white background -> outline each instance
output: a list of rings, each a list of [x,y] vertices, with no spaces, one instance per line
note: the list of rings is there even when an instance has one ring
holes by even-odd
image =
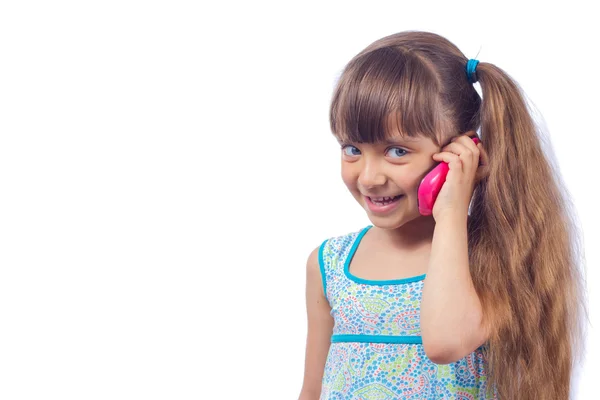
[[[577,210],[584,237],[590,293],[591,323],[599,324],[598,217],[595,193],[599,102],[597,39],[600,33],[591,2],[572,1],[560,6],[544,2],[321,2],[223,2],[216,4],[175,1],[4,1],[0,11],[0,399],[295,399],[302,383],[305,337],[304,280],[307,255],[327,237],[357,230],[370,222],[346,189],[339,175],[339,149],[328,128],[328,108],[333,85],[344,64],[375,39],[403,30],[428,30],[447,36],[469,57],[496,64],[515,78],[544,117],[552,148]],[[576,379],[577,399],[595,399],[593,360],[600,358],[597,342],[589,341],[586,366]],[[598,336],[598,328],[591,327],[589,337]]]

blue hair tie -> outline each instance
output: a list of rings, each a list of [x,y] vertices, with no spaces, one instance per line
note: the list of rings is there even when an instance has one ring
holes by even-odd
[[[479,61],[475,59],[471,59],[467,61],[466,69],[467,77],[470,83],[474,83],[478,81],[477,75],[475,74],[477,66],[479,62]]]

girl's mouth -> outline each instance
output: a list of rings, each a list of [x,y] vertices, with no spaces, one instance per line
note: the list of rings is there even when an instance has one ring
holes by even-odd
[[[371,211],[377,213],[383,213],[388,212],[395,208],[400,200],[404,195],[399,195],[394,197],[389,197],[374,199],[370,197],[366,196],[365,197],[368,206]]]

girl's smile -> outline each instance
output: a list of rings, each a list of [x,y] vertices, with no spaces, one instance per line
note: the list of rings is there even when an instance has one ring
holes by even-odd
[[[369,209],[372,213],[381,214],[388,213],[395,209],[400,201],[405,196],[400,195],[392,198],[387,197],[385,198],[381,198],[377,200],[368,196],[364,196],[365,201]],[[383,200],[384,201],[378,201]]]

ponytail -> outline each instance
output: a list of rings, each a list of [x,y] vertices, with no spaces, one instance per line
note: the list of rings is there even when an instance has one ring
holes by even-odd
[[[519,87],[504,71],[489,63],[480,63],[476,69],[482,92],[482,102],[477,117],[481,125],[481,139],[489,157],[489,175],[475,187],[468,226],[471,273],[474,285],[481,299],[485,321],[491,332],[487,349],[490,380],[497,384],[499,399],[568,399],[573,362],[581,356],[582,328],[579,324],[581,315],[586,312],[583,300],[584,285],[579,268],[581,261],[579,237],[566,190],[561,186],[559,174],[553,169],[543,151],[535,124]]]

